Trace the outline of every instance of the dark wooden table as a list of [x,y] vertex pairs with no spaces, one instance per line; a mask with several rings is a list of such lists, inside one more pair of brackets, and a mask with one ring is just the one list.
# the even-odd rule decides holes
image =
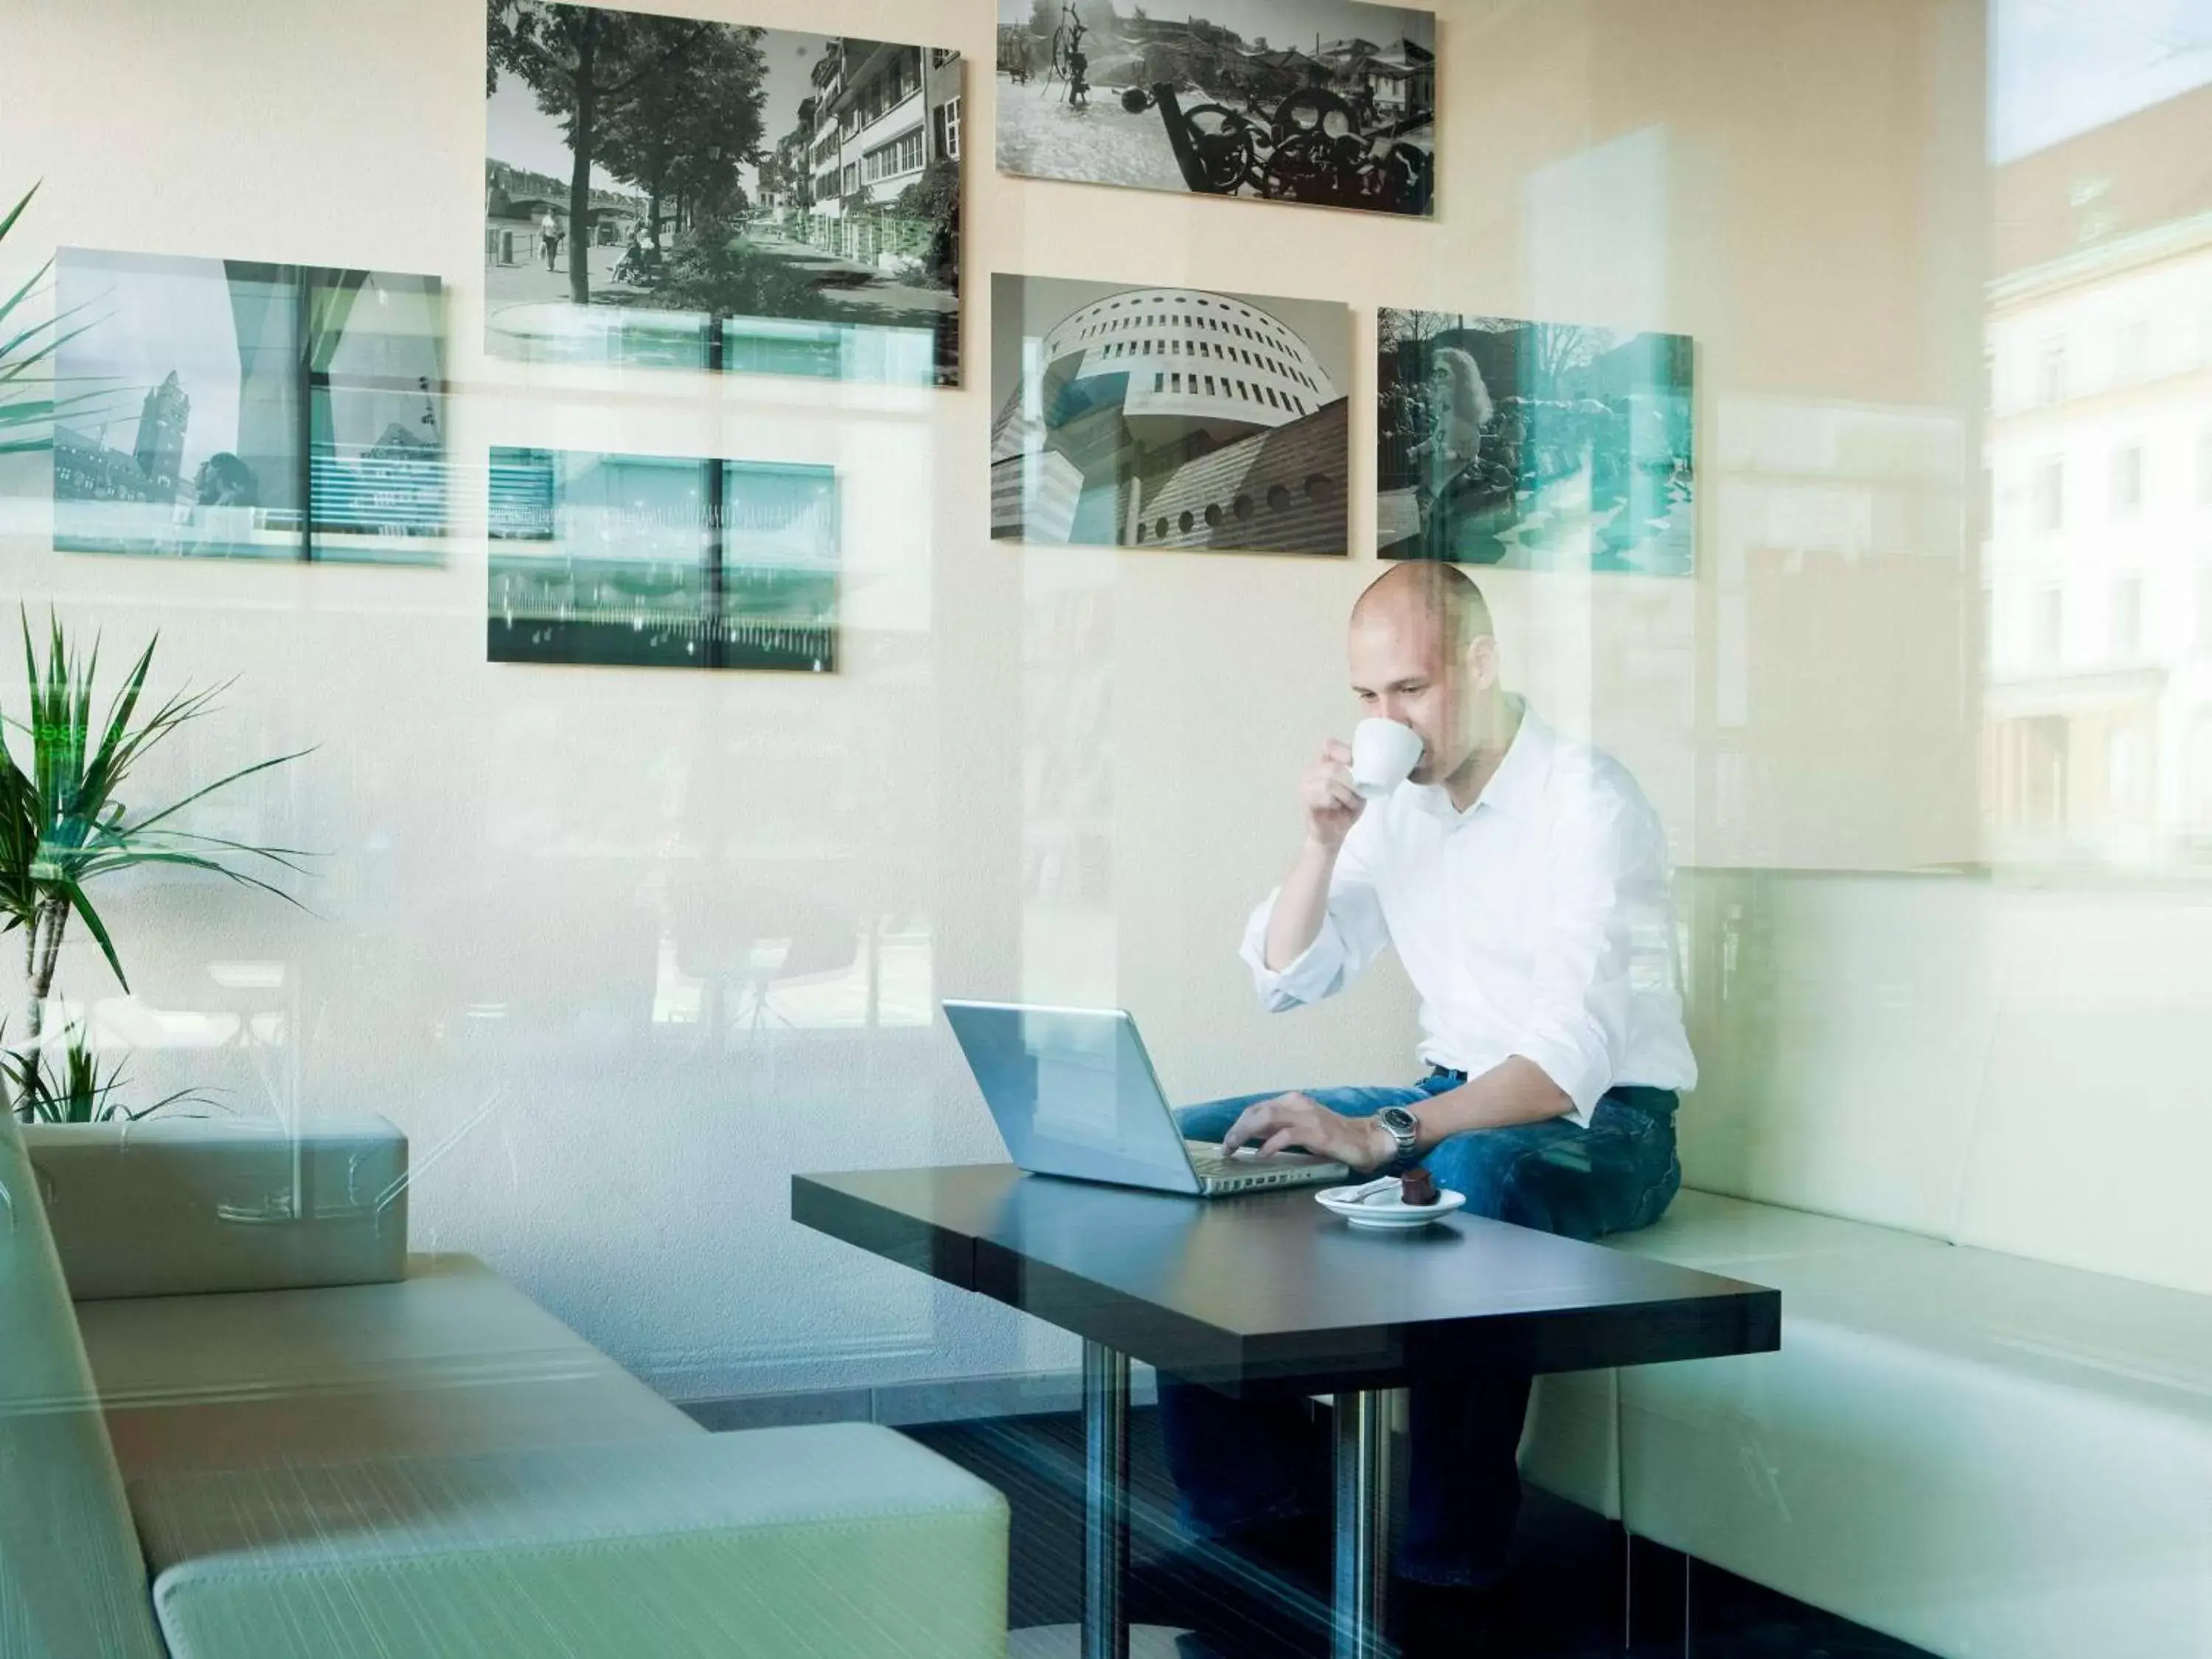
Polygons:
[[1770,1351],[1779,1346],[1779,1294],[1771,1289],[1461,1213],[1412,1234],[1355,1230],[1321,1208],[1309,1188],[1211,1200],[1032,1176],[998,1164],[794,1176],[791,1195],[794,1220],[962,1288],[985,1294],[1083,1338],[1086,1462],[1085,1659],[1122,1659],[1127,1639],[1118,1602],[1127,1539],[1127,1414],[1130,1358],[1239,1398],[1287,1392],[1335,1395],[1336,1653],[1360,1656],[1376,1650],[1387,1566],[1389,1393],[1414,1375],[1513,1365],[1537,1374]]

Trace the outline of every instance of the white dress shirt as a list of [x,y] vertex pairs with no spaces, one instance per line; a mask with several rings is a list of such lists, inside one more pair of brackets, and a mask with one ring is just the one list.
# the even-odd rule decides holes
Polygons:
[[1266,933],[1279,889],[1251,917],[1242,952],[1270,1012],[1310,1004],[1340,991],[1387,946],[1395,945],[1421,1000],[1419,1060],[1476,1077],[1516,1054],[1533,1061],[1571,1100],[1573,1120],[1587,1127],[1597,1100],[1617,1084],[1688,1091],[1698,1076],[1683,1024],[1668,851],[1659,819],[1629,772],[1603,752],[1559,740],[1524,703],[1520,726],[1498,768],[1471,808],[1458,811],[1443,786],[1406,783],[1366,808],[1345,840],[1334,872],[1325,920],[1309,949],[1279,972],[1265,966]]

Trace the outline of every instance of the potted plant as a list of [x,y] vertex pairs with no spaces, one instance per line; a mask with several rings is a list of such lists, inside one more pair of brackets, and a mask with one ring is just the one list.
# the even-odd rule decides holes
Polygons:
[[46,1124],[99,1123],[115,1119],[136,1121],[183,1102],[206,1099],[201,1091],[186,1088],[135,1109],[123,1103],[121,1093],[127,1080],[121,1062],[104,1068],[85,1041],[81,1022],[71,1024],[59,1063],[51,1062],[46,1048],[0,1049],[0,1088],[22,1121]]
[[201,871],[296,904],[265,877],[301,871],[302,853],[193,833],[174,823],[185,808],[307,752],[279,755],[231,772],[164,805],[135,810],[125,802],[122,790],[148,754],[178,731],[211,711],[225,686],[176,692],[147,713],[141,707],[159,635],[147,644],[97,724],[93,718],[100,646],[81,659],[53,617],[42,663],[25,615],[21,627],[31,702],[27,720],[0,717],[0,936],[21,931],[23,944],[25,1037],[1,1066],[14,1112],[25,1121],[96,1121],[126,1113],[117,1097],[118,1074],[101,1073],[87,1047],[81,1023],[64,1026],[59,1069],[48,1069],[46,1021],[63,941],[72,918],[81,921],[126,993],[130,985],[115,943],[87,889],[122,871],[156,865]]

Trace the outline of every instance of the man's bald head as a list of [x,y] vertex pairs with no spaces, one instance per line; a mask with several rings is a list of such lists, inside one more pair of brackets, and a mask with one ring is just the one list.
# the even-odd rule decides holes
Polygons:
[[1476,584],[1455,566],[1435,560],[1396,563],[1370,584],[1354,605],[1349,632],[1349,664],[1353,690],[1365,714],[1394,720],[1412,728],[1423,739],[1424,754],[1411,776],[1416,783],[1440,782],[1455,773],[1493,724],[1498,696],[1498,650],[1489,610]]
[[1434,628],[1446,659],[1458,660],[1474,640],[1494,634],[1489,609],[1476,583],[1455,565],[1431,559],[1396,563],[1370,584],[1355,603],[1350,621],[1355,631],[1366,623],[1386,623],[1400,629],[1414,623]]

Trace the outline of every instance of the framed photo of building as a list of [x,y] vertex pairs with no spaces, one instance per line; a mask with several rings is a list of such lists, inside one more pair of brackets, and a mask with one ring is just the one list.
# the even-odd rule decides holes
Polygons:
[[1340,555],[1347,554],[1349,311],[1339,303],[999,274],[993,278],[992,534],[1037,544]]
[[1501,318],[1383,308],[1378,318],[1377,549],[1383,558],[1431,557],[1472,564],[1689,576],[1694,568],[1693,349],[1689,337]]
[[57,308],[70,320],[55,358],[56,376],[73,394],[56,427],[53,476],[54,544],[62,550],[412,563],[435,562],[449,528],[443,292],[437,276],[66,248],[56,255]]
[[836,478],[831,467],[496,447],[490,454],[488,654],[491,661],[775,670],[823,674],[836,668],[839,544]]
[[1021,175],[1192,193],[1291,202],[1413,216],[1431,216],[1435,204],[1437,74],[1434,14],[1354,0],[1209,0],[1203,9],[1121,0],[998,0],[996,158],[1000,171]]
[[960,187],[964,116],[962,59],[954,51],[543,0],[487,0],[486,348],[513,358],[790,374],[880,382],[950,386],[960,383]]

